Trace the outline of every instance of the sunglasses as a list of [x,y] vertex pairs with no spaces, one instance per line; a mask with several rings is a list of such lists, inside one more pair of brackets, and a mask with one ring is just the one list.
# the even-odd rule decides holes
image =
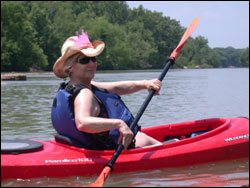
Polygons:
[[82,57],[84,58],[80,58],[76,61],[79,63],[83,65],[85,65],[89,63],[90,61],[90,60],[95,63],[97,62],[97,58],[95,57]]

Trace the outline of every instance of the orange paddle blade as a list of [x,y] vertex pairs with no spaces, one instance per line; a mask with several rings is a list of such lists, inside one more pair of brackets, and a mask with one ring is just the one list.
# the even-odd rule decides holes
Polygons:
[[196,17],[189,26],[185,32],[183,36],[176,49],[174,50],[170,56],[171,57],[175,59],[176,59],[179,53],[187,40],[195,29],[198,23],[199,19],[199,17]]
[[109,174],[111,170],[112,169],[108,166],[106,166],[101,173],[97,179],[96,182],[93,183],[88,185],[88,187],[102,187]]

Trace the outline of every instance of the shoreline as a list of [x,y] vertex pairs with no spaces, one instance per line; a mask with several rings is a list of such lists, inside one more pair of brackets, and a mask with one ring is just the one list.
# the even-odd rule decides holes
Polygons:
[[[3,81],[23,81],[27,80],[27,76],[34,75],[53,75],[55,76],[53,72],[51,71],[45,72],[47,71],[43,71],[39,72],[1,72],[1,85],[5,85],[7,84]],[[161,69],[138,69],[134,70],[97,70],[96,73],[115,73],[132,72],[160,72],[163,70]],[[185,68],[185,70],[202,69],[243,69],[249,69],[249,67],[229,67],[227,68]],[[179,70],[176,68],[172,70]],[[180,70],[183,70],[183,68],[180,68]]]
[[[163,68],[161,69],[138,69],[132,70],[134,69],[124,70],[97,70],[96,74],[97,73],[104,73],[108,72],[106,73],[115,72],[158,72],[163,70]],[[54,74],[53,71],[42,71],[40,72],[1,72],[1,76],[9,74],[23,74],[30,75],[47,74]],[[183,70],[181,69],[237,69],[248,68],[249,70],[249,67],[235,67],[219,68],[202,68],[198,67],[200,68],[173,68],[173,70],[179,69]]]

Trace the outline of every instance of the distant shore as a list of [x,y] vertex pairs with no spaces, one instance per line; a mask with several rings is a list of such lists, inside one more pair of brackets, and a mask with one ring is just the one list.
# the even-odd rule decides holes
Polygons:
[[[127,70],[97,70],[97,73],[102,73],[109,72],[107,73],[114,72],[155,72],[162,71],[162,69],[136,69],[134,70],[131,69]],[[2,75],[11,74],[24,74],[28,75],[45,74],[55,74],[51,71],[47,71],[49,72],[43,71],[35,71],[33,72],[1,72],[1,77]],[[219,68],[206,68],[199,66],[192,67],[188,67],[184,66],[183,68],[172,68],[175,69],[223,69],[246,68],[250,68],[248,67],[235,67]]]
[[[36,71],[34,72],[1,72],[1,80],[3,76],[4,77],[5,77],[13,75],[13,76],[24,75],[53,75],[55,74],[51,71],[47,72],[43,71],[40,72]],[[97,73],[111,73],[128,72],[160,72],[163,70],[161,69],[138,69],[134,70],[97,70]],[[186,69],[206,69],[208,68],[203,68],[199,66],[195,66],[197,67],[184,67],[185,70]],[[224,69],[244,68],[250,68],[248,67],[229,67],[227,68]],[[213,69],[221,69],[221,68],[210,68]],[[183,68],[179,68],[182,69],[184,69]],[[223,69],[225,68],[222,68]]]
[[[26,80],[27,80],[27,76],[32,75],[53,75],[56,77],[52,71],[47,72],[43,71],[36,71],[32,72],[1,72],[1,84],[2,86],[7,85],[7,83],[3,81],[12,81],[10,80],[16,81],[21,80],[19,81]],[[161,69],[137,69],[135,70],[97,70],[97,74],[100,73],[118,73],[135,72],[160,72],[163,70]],[[230,67],[226,68],[215,68],[218,69],[230,69],[245,68],[243,67]],[[185,67],[185,69],[200,69],[200,68],[200,67],[193,68]],[[247,68],[249,69],[249,67],[244,67]],[[202,69],[204,69],[205,68],[201,68]],[[214,69],[213,67],[212,69]]]

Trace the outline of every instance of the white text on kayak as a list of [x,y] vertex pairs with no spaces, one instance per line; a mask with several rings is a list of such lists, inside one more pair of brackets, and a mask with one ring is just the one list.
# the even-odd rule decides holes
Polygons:
[[249,134],[244,135],[240,136],[239,136],[227,138],[225,138],[225,141],[231,141],[241,139],[248,139],[249,138]]
[[56,160],[45,160],[46,165],[48,163],[64,163],[79,162],[92,162],[92,158],[78,158],[76,159],[70,159]]

